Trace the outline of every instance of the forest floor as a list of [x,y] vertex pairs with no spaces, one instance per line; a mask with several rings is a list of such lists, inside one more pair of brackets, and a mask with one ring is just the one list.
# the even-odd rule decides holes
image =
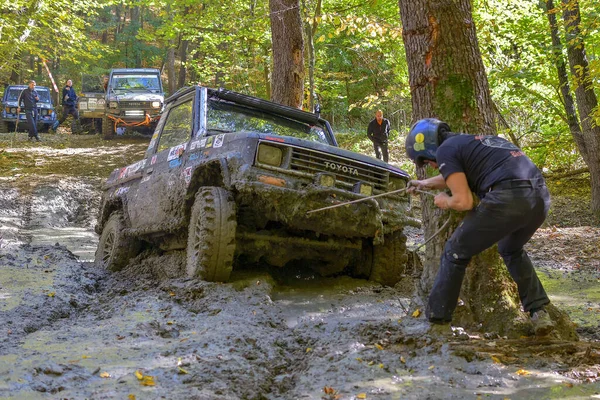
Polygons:
[[[570,314],[580,336],[578,343],[531,337],[509,340],[491,332],[471,332],[455,327],[446,331],[432,330],[427,322],[408,313],[413,285],[410,276],[392,288],[349,277],[322,278],[307,270],[274,270],[262,265],[235,270],[230,283],[218,284],[183,278],[183,254],[160,255],[144,252],[117,274],[95,269],[93,259],[98,238],[93,229],[100,199],[100,186],[111,170],[143,158],[149,138],[125,136],[107,143],[97,136],[43,135],[41,144],[28,142],[24,133],[0,135],[0,334],[0,398],[31,399],[388,399],[503,399],[600,398],[600,228],[592,222],[589,177],[548,182],[554,202],[546,224],[526,247],[553,303]],[[392,164],[401,165],[402,145],[392,143]],[[417,229],[409,229],[409,244],[420,243],[424,235]]]

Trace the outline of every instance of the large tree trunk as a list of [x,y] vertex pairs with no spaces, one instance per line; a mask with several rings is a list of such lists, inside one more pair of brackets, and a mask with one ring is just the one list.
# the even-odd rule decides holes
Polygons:
[[584,44],[580,30],[580,23],[581,19],[578,0],[563,0],[563,16],[566,33],[567,53],[572,76],[575,82],[575,96],[580,119],[584,144],[584,150],[580,149],[583,158],[590,170],[592,195],[592,210],[597,220],[600,220],[600,126],[594,125],[592,115],[593,111],[598,105],[598,101],[594,91]]
[[[321,18],[322,0],[316,0],[317,4],[316,5],[314,14],[311,18],[311,22],[306,24],[306,33],[308,60],[309,90],[308,106],[310,111],[314,111],[316,94],[314,74],[315,74],[315,61],[316,57],[315,53],[314,40],[317,31],[319,18]],[[308,11],[308,5],[304,7]]]
[[304,47],[302,32],[302,22],[300,14],[299,0],[269,0],[273,55],[273,64],[272,79],[271,100],[275,102],[293,107],[301,108],[303,103],[304,81],[304,61],[303,57]]
[[[494,110],[474,26],[470,0],[399,0],[400,11],[403,27],[403,36],[408,65],[413,112],[413,121],[428,117],[435,117],[448,123],[455,132],[495,134]],[[499,257],[494,247],[473,258],[467,270],[460,297],[464,305],[459,304],[454,315],[454,323],[465,326],[480,323],[484,330],[515,336],[522,332],[521,323],[526,320],[520,310],[516,287]],[[427,246],[423,273],[417,289],[421,301],[425,302],[439,268],[439,261],[446,241],[459,223],[462,216],[455,212],[449,213],[434,206],[430,197],[422,197],[425,237],[430,237],[450,218],[450,228],[443,231]],[[421,179],[426,176],[425,168],[417,168],[417,175]]]

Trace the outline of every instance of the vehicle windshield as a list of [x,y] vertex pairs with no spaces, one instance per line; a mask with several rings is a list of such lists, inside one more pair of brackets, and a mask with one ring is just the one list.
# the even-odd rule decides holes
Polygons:
[[253,109],[248,108],[234,104],[216,101],[209,101],[207,112],[207,129],[208,135],[215,134],[221,132],[239,132],[246,131],[292,137],[326,144],[330,144],[322,127],[294,120]]
[[[47,88],[42,88],[36,87],[36,91],[38,94],[39,102],[42,102],[51,103],[50,92]],[[17,101],[21,92],[26,88],[10,88],[7,96],[5,101]]]
[[112,76],[111,87],[114,90],[123,90],[127,91],[138,90],[156,92],[160,90],[160,84],[159,75],[127,74],[115,74]]

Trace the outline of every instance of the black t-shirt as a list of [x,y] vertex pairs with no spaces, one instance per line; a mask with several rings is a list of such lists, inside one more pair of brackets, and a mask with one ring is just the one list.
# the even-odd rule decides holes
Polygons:
[[542,179],[541,172],[525,154],[516,146],[510,142],[498,136],[479,136],[463,134],[452,136],[443,141],[436,153],[436,159],[440,172],[445,180],[453,173],[460,172],[465,173],[471,191],[479,195],[484,192],[491,186],[499,182],[507,180],[530,179]]

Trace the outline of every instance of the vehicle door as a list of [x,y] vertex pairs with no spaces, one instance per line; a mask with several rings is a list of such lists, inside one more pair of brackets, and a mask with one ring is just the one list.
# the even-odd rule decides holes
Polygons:
[[183,213],[186,190],[185,179],[183,175],[183,161],[188,143],[194,130],[194,90],[171,102],[162,116],[149,145],[146,155],[144,170],[135,201],[131,202],[129,213],[132,223],[132,227],[146,233],[170,231],[177,228],[184,222]]

